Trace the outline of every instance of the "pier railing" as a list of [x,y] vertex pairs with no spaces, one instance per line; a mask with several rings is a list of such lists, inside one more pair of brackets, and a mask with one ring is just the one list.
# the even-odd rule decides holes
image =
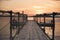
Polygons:
[[[15,37],[18,33],[19,35],[19,32],[23,27],[27,21],[27,15],[22,13],[17,12],[9,11],[0,10],[0,14],[1,12],[0,17],[1,18],[2,17],[6,17],[4,18],[9,17],[10,22],[9,20],[10,27],[9,25],[10,29],[10,40],[14,40]],[[6,27],[5,25],[4,27]]]
[[[47,14],[46,13],[42,14],[38,14],[34,16],[32,16],[30,17],[34,17],[34,21],[38,22],[37,23],[43,30],[45,33],[45,27],[51,27],[52,29],[52,36],[51,40],[54,40],[55,34],[55,18],[60,18],[59,14],[60,16],[60,13],[54,12],[53,13]],[[46,18],[51,18],[50,22],[46,22]],[[41,18],[43,18],[43,23],[41,19]],[[40,19],[41,20],[38,19],[39,17]]]

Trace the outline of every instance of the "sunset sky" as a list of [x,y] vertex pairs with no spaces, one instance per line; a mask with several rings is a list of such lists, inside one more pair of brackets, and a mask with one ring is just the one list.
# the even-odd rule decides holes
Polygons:
[[60,12],[60,1],[58,0],[59,1],[53,0],[0,0],[0,9],[3,10],[1,9],[6,10],[10,10],[17,11],[21,12],[22,10],[25,11],[26,14],[39,14],[43,13],[56,12]]

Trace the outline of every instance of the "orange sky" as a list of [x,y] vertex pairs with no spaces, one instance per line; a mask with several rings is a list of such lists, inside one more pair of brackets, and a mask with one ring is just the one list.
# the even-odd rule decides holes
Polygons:
[[51,12],[55,12],[53,11],[58,12],[60,12],[60,4],[59,6],[60,2],[60,1],[57,1],[53,0],[55,1],[51,0],[4,0],[6,1],[2,0],[4,1],[0,1],[0,9],[7,10],[19,11],[20,13],[23,9],[25,12],[25,13],[30,15],[33,14],[38,14],[46,12],[46,13],[49,12],[47,13]]

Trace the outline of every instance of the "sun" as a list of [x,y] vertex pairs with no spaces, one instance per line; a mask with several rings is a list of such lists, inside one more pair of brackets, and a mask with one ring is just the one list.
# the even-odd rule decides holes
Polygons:
[[35,10],[36,14],[42,14],[43,12],[43,10],[36,10],[36,12]]

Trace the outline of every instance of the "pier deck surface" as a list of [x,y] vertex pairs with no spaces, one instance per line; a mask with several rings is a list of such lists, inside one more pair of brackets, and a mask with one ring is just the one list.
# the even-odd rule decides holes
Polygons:
[[32,21],[28,21],[21,31],[20,31],[19,35],[16,36],[14,40],[50,40],[39,27],[36,22]]

